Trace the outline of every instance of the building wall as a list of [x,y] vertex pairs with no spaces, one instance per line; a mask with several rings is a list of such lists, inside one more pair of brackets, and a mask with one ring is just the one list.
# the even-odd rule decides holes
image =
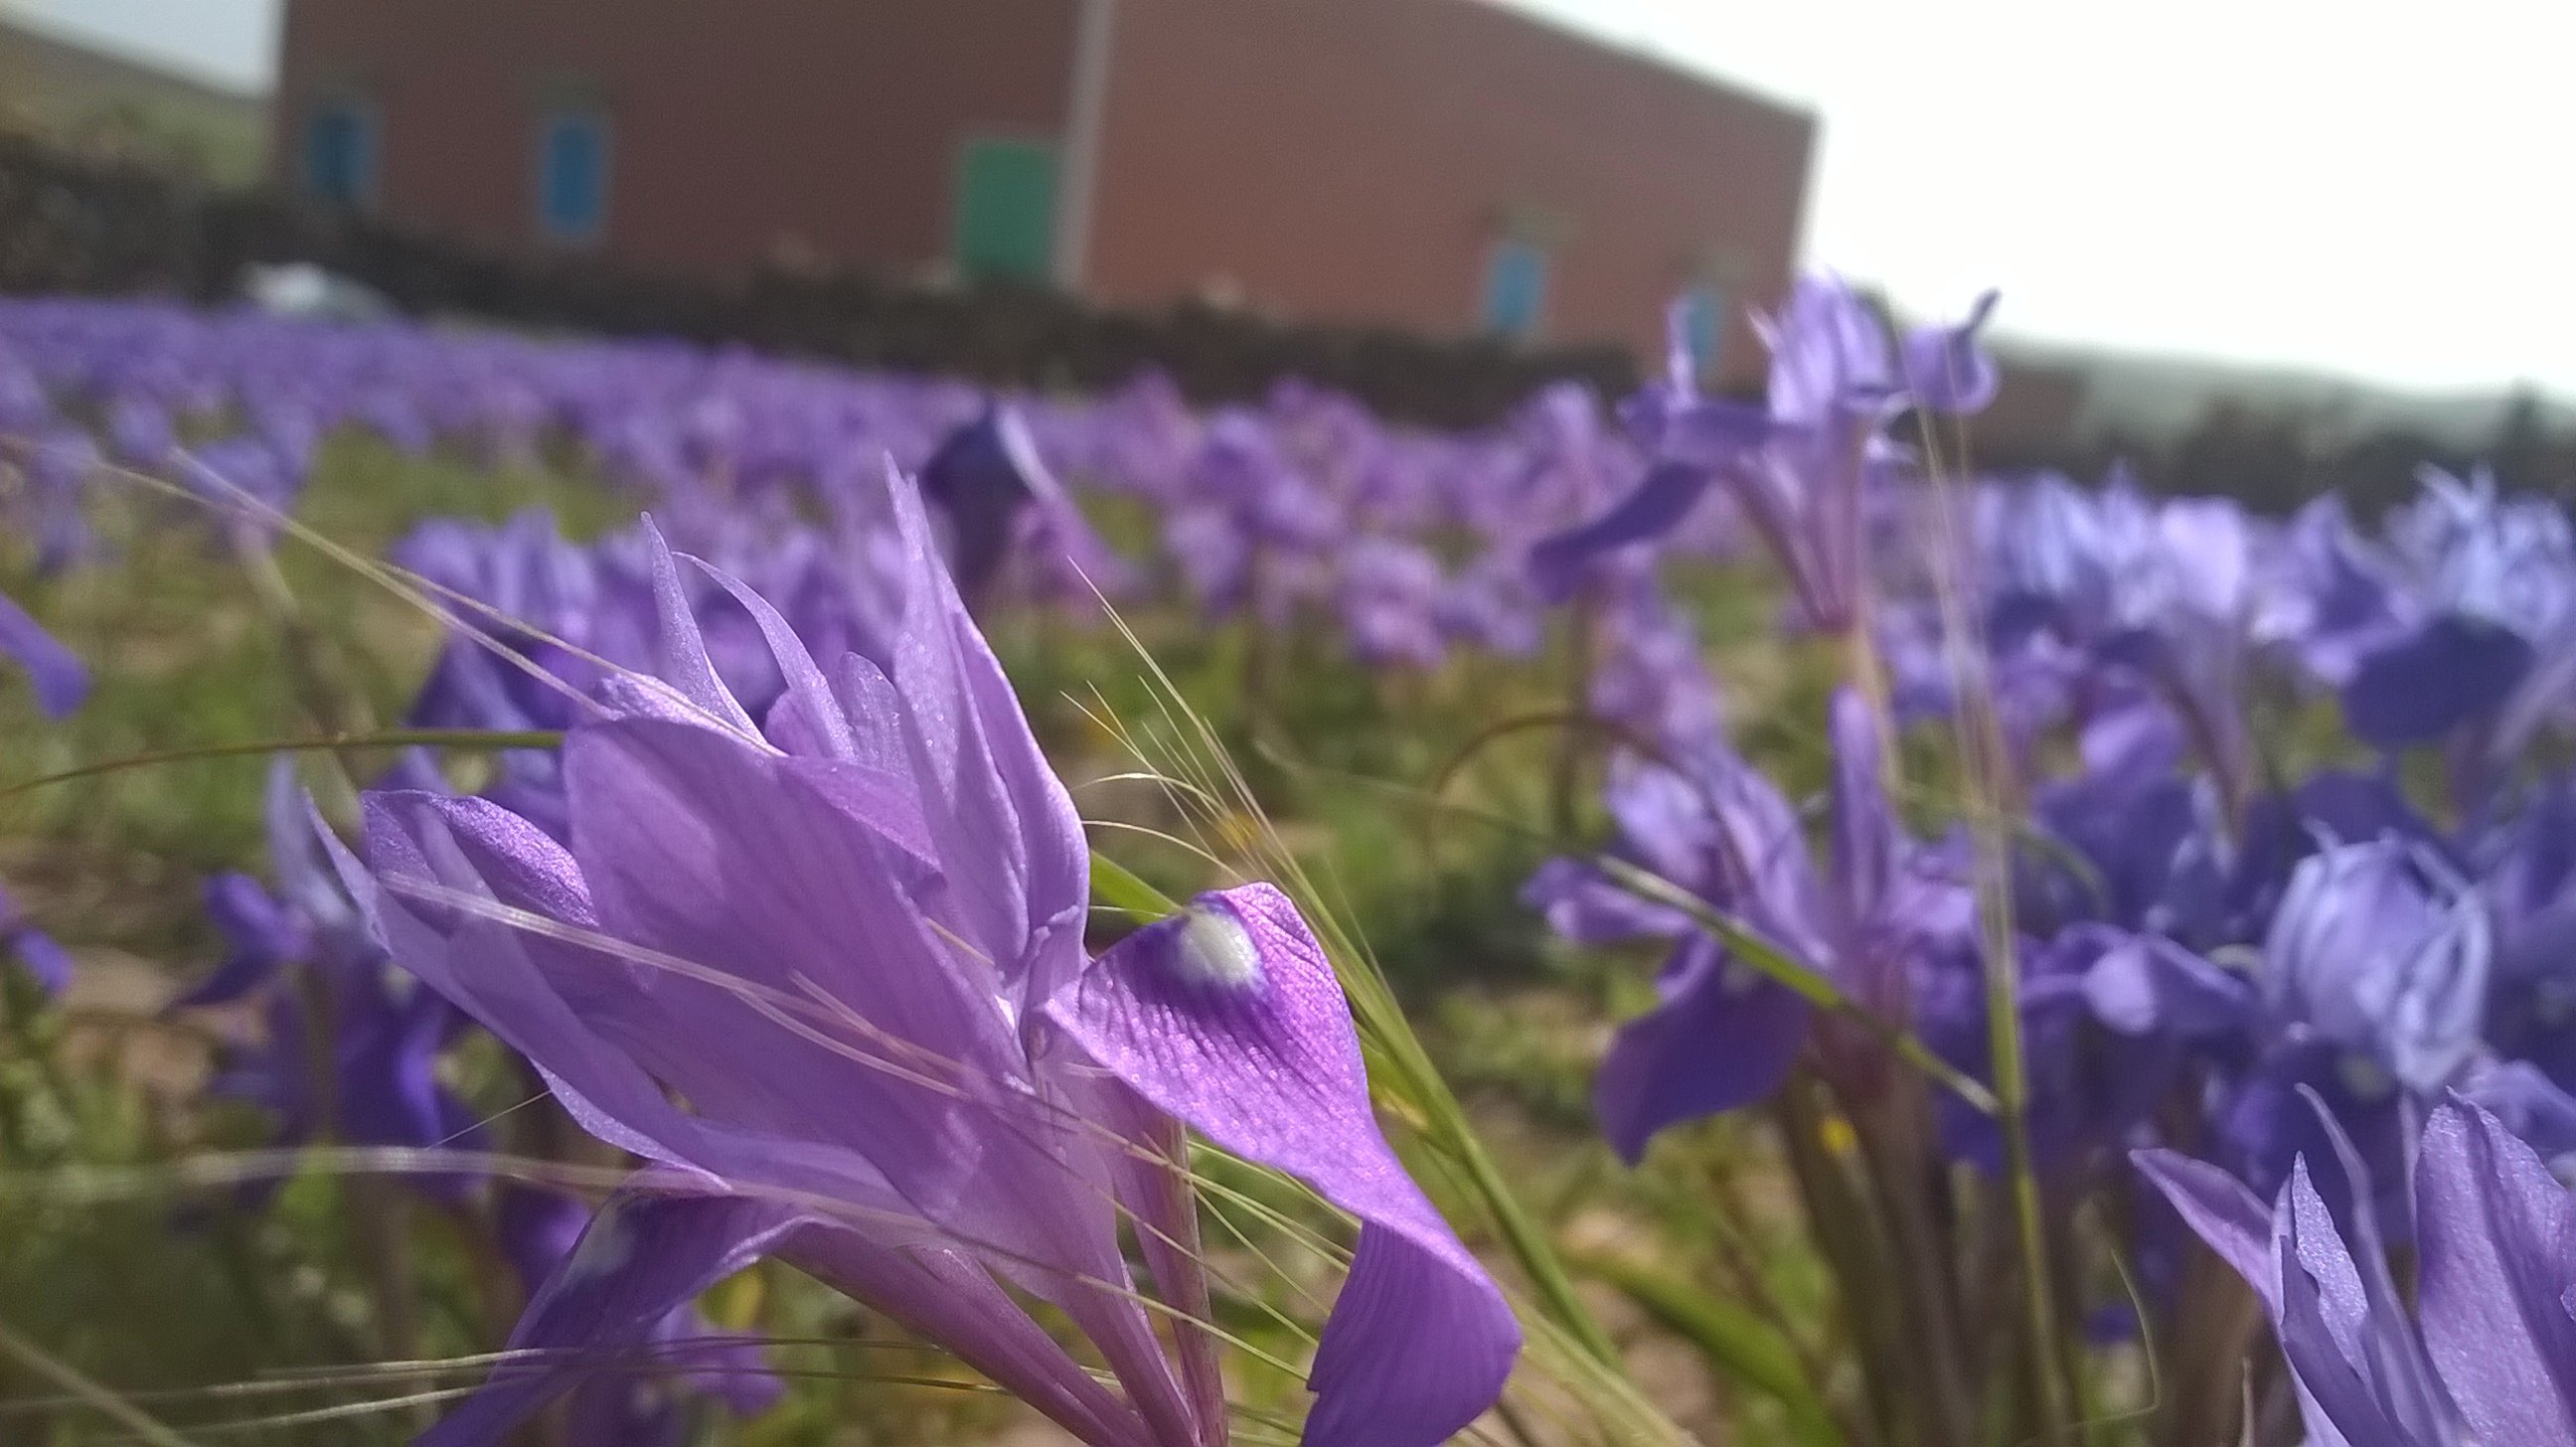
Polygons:
[[610,182],[601,251],[619,260],[655,268],[732,273],[781,256],[852,262],[909,274],[947,254],[959,146],[979,132],[1056,140],[1064,124],[1069,52],[1077,0],[347,0],[289,0],[277,104],[276,175],[297,181],[301,126],[318,98],[355,94],[378,114],[378,209],[389,221],[504,249],[537,247],[535,131],[548,106],[577,100],[610,118]]
[[1813,119],[1632,54],[1600,47],[1482,0],[1118,0],[1085,287],[1108,303],[1149,304],[1208,290],[1300,320],[1393,322],[1450,335],[1475,328],[1491,246],[1502,233],[1530,233],[1552,245],[1545,337],[1554,342],[1625,341],[1643,357],[1660,357],[1662,309],[1681,286],[1722,274],[1733,320],[1723,351],[1725,376],[1739,382],[1760,376],[1759,348],[1741,318],[1745,304],[1767,305],[1785,291],[1800,225]]

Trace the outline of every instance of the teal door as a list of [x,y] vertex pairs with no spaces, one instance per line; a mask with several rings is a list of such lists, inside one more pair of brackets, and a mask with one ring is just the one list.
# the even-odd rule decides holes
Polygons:
[[1038,142],[986,139],[968,143],[961,158],[954,228],[956,262],[968,276],[1044,281],[1050,273],[1058,161],[1053,146]]

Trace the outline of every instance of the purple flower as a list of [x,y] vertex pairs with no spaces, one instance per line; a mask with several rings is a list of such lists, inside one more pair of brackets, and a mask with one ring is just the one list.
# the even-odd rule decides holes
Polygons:
[[[719,1401],[739,1417],[754,1417],[778,1401],[784,1388],[766,1368],[757,1339],[719,1334],[694,1308],[683,1306],[646,1325],[622,1350],[602,1355],[591,1342],[575,1342],[582,1379],[571,1391],[566,1413],[568,1447],[678,1447],[688,1423],[664,1379],[673,1379]],[[630,1232],[630,1206],[617,1203],[597,1213],[583,1201],[555,1192],[505,1183],[497,1194],[494,1213],[497,1243],[533,1303],[543,1301],[548,1309],[529,1313],[533,1323],[563,1322],[562,1297],[579,1291],[583,1272],[565,1267],[587,1246],[591,1264],[644,1242]],[[462,1414],[439,1428],[449,1441],[470,1439],[477,1429],[472,1417]],[[546,1344],[513,1338],[511,1349],[542,1353]]]
[[1992,304],[1989,296],[1962,327],[1920,331],[1908,340],[1902,376],[1877,313],[1836,277],[1800,277],[1784,312],[1756,323],[1772,354],[1767,409],[1696,396],[1685,349],[1678,346],[1675,375],[1630,403],[1625,417],[1654,462],[1640,486],[1599,518],[1542,542],[1531,554],[1533,575],[1551,596],[1564,596],[1591,556],[1668,534],[1691,512],[1712,480],[1723,480],[1787,578],[1802,625],[1826,632],[1844,632],[1857,622],[1867,566],[1868,498],[1900,458],[1883,429],[1910,400],[1934,410],[1974,410],[1992,394],[1994,372],[1972,340]]
[[[438,1059],[466,1022],[451,1006],[388,960],[329,860],[321,826],[295,787],[292,765],[282,756],[271,769],[266,810],[270,862],[279,883],[275,895],[244,875],[221,875],[206,887],[208,909],[230,949],[225,959],[206,979],[174,1001],[173,1009],[258,1000],[265,1029],[256,1041],[227,1050],[210,1092],[255,1104],[271,1115],[275,1143],[292,1147],[325,1135],[354,1145],[477,1148],[483,1139],[473,1111],[437,1080]],[[454,1174],[421,1178],[424,1190],[452,1200],[471,1184]]]
[[[369,798],[373,906],[398,959],[533,1061],[588,1130],[653,1162],[622,1197],[620,1232],[651,1247],[575,1252],[522,1321],[520,1339],[551,1348],[627,1349],[698,1290],[756,1255],[777,1254],[944,1346],[1088,1442],[1183,1447],[1218,1431],[1223,1408],[1212,1340],[1184,1321],[1174,1333],[1177,1367],[1130,1283],[1118,1223],[1132,1214],[1158,1296],[1185,1317],[1204,1316],[1208,1285],[1188,1247],[1195,1218],[1177,1154],[1185,1124],[1250,1159],[1293,1172],[1362,1222],[1359,1252],[1315,1366],[1309,1440],[1399,1446],[1443,1440],[1493,1401],[1520,1341],[1503,1297],[1405,1177],[1370,1118],[1355,1033],[1328,963],[1285,899],[1263,885],[1211,895],[1093,960],[1085,952],[1089,858],[1078,819],[937,557],[917,494],[895,484],[903,554],[901,622],[877,653],[844,655],[826,673],[759,594],[720,574],[772,648],[785,691],[758,723],[719,679],[670,566],[657,567],[665,632],[659,676],[610,679],[611,717],[575,724],[563,750],[569,825],[563,842],[487,801],[404,792]],[[504,1369],[451,1421],[450,1440],[479,1440],[573,1384],[575,1370],[544,1361]],[[1114,1391],[1057,1348],[1005,1287],[1049,1301],[1102,1353]]]
[[[1771,785],[1713,735],[1669,766],[1624,756],[1615,761],[1608,800],[1624,857],[1733,915],[1770,944],[1876,1009],[1902,1008],[1914,968],[1926,954],[1961,949],[1973,934],[1969,892],[1938,876],[1900,830],[1879,782],[1879,735],[1863,701],[1846,691],[1834,701],[1831,726],[1834,752],[1829,868],[1819,872],[1810,857],[1796,813]],[[1641,936],[1677,941],[1658,982],[1659,1006],[1620,1027],[1602,1067],[1595,1104],[1610,1142],[1631,1162],[1665,1126],[1759,1101],[1779,1087],[1805,1047],[1809,1007],[1797,994],[1737,959],[1678,910],[1636,900],[1589,863],[1560,859],[1544,867],[1523,892],[1560,932],[1587,944]]]
[[58,995],[69,984],[72,966],[69,955],[55,939],[27,918],[5,887],[0,887],[0,954],[13,955],[46,995]]
[[2261,564],[2258,636],[2291,652],[2309,675],[2337,688],[2351,681],[2363,657],[2403,635],[2409,623],[2407,601],[2394,576],[2394,564],[2360,538],[2339,495],[2328,493],[2304,505],[2267,549]]
[[945,518],[950,570],[963,597],[980,599],[1009,558],[1024,511],[1037,514],[1052,551],[1105,589],[1115,584],[1116,558],[1090,529],[1042,459],[1028,427],[1016,407],[994,401],[973,420],[952,431],[921,469],[921,491]]
[[1598,621],[1598,655],[1586,694],[1593,715],[1622,725],[1657,745],[1688,751],[1722,734],[1723,708],[1716,681],[1705,664],[1697,635],[1687,617],[1664,601],[1649,579],[1638,579],[1615,596]]
[[1439,611],[1447,590],[1438,559],[1423,547],[1382,537],[1363,537],[1342,551],[1336,602],[1352,652],[1362,663],[1380,667],[1399,664],[1436,669],[1446,653],[1445,642],[1439,627]]
[[[2216,1167],[2163,1151],[2140,1152],[2137,1162],[2208,1245],[2255,1289],[2272,1321],[2312,1440],[2364,1447],[2437,1447],[2576,1441],[2576,1322],[2566,1303],[2576,1297],[2576,1201],[2535,1155],[2484,1109],[2454,1098],[2431,1112],[2413,1174],[2418,1277],[2413,1317],[2388,1269],[2386,1240],[2362,1164],[2337,1134],[2331,1152],[2302,1158],[2271,1208]],[[2316,1174],[2339,1178],[2340,1190],[2320,1190]]]
[[2391,517],[2387,533],[2411,590],[2412,627],[2361,657],[2343,691],[2347,721],[2358,737],[2391,749],[2437,739],[2476,721],[2497,727],[2496,751],[2508,757],[2548,715],[2563,708],[2576,675],[2576,648],[2569,626],[2576,618],[2576,541],[2564,512],[2541,498],[2500,498],[2491,475],[2481,469],[2465,481],[2428,467],[2417,500]]
[[2263,988],[2267,1010],[2307,1038],[2342,1047],[2412,1091],[2431,1092],[2450,1082],[2479,1046],[2492,948],[2486,909],[2427,849],[2393,838],[2330,847],[2298,865],[2265,942]]
[[61,718],[76,710],[86,697],[91,683],[84,663],[6,595],[0,593],[0,652],[26,669],[41,709],[50,717]]
[[[2091,1154],[2120,1145],[2167,1099],[2195,1048],[2242,1032],[2254,1012],[2248,983],[2167,939],[2094,924],[2077,924],[2044,943],[2024,941],[2019,1002],[2026,1069],[2031,1085],[2028,1127],[2037,1161],[2052,1172],[2082,1165]],[[1991,1079],[1990,1037],[1983,1012],[1981,960],[1962,949],[1935,957],[1936,978],[1922,985],[1922,1033],[1947,1060],[1980,1079]],[[1946,1094],[1938,1102],[1949,1154],[1993,1173],[2004,1169],[2003,1140],[1993,1118]]]

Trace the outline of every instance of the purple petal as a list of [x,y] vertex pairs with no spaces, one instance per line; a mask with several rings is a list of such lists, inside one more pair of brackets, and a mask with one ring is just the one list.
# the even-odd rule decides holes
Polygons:
[[1846,901],[1846,917],[1857,919],[1870,915],[1893,887],[1902,834],[1881,782],[1882,744],[1878,722],[1867,701],[1855,689],[1838,689],[1831,702],[1829,724],[1832,760],[1831,858],[1834,882]]
[[2454,1100],[2437,1107],[2427,1125],[2416,1175],[2422,1325],[2431,1354],[2478,1440],[2491,1443],[2576,1441],[2576,1323],[2567,1304],[2576,1282],[2576,1201],[2533,1152],[2484,1110]]
[[2533,666],[2532,645],[2506,628],[2456,614],[2445,614],[2405,640],[2367,655],[2342,693],[2345,722],[2357,738],[2387,749],[2436,740],[2464,722],[2501,707]]
[[4,941],[47,996],[57,996],[69,985],[74,965],[69,954],[49,933],[22,926]]
[[781,1254],[794,1265],[844,1293],[883,1312],[942,1347],[1084,1441],[1112,1447],[1151,1447],[1152,1441],[1134,1410],[1073,1360],[981,1267],[960,1252],[931,1246],[892,1251],[849,1231],[812,1231],[793,1237]]
[[2231,1031],[2247,1022],[2255,998],[2248,981],[2159,936],[2124,936],[2111,941],[2087,969],[2082,981],[2083,996],[2095,1017],[2114,1030],[2133,1037],[2170,1032],[2187,1037],[2202,1037]]
[[50,717],[61,718],[76,710],[87,696],[91,680],[83,662],[5,594],[0,594],[0,655],[12,658],[28,671],[40,708]]
[[201,982],[171,1001],[171,1009],[229,1004],[264,986],[287,961],[300,957],[305,945],[301,928],[255,880],[236,872],[210,878],[204,889],[206,907],[218,929],[233,945],[232,952]]
[[1297,1176],[1363,1223],[1353,1268],[1322,1336],[1309,1385],[1318,1397],[1305,1429],[1307,1442],[1362,1447],[1428,1447],[1464,1427],[1496,1400],[1520,1345],[1520,1331],[1501,1292],[1403,1170],[1372,1116],[1359,1043],[1331,965],[1287,898],[1266,884],[1201,896],[1181,914],[1142,929],[1107,953],[1046,1011],[1088,1055],[1150,1102],[1236,1154]]
[[642,523],[649,545],[651,570],[659,627],[660,666],[656,671],[660,680],[673,688],[714,725],[730,728],[745,737],[758,737],[757,729],[743,706],[718,675],[706,647],[705,638],[681,584],[675,559],[648,515]]
[[737,1196],[622,1194],[600,1208],[574,1249],[535,1296],[510,1338],[507,1350],[527,1356],[498,1366],[477,1393],[418,1440],[421,1447],[457,1447],[494,1442],[556,1397],[592,1376],[658,1360],[642,1353],[659,1322],[705,1290],[750,1265],[805,1220],[786,1208]]
[[1714,475],[1706,468],[1670,461],[1653,467],[1636,489],[1599,518],[1543,540],[1531,549],[1529,569],[1537,592],[1550,601],[1564,601],[1581,587],[1587,564],[1604,553],[1662,536],[1678,525],[1705,493]]
[[1655,1010],[1621,1025],[1604,1060],[1595,1093],[1596,1109],[1607,1137],[1626,1162],[1637,1164],[1653,1134],[1668,1126],[1756,1103],[1776,1090],[1792,1069],[1805,1042],[1809,1006],[1786,987],[1752,973],[1703,935],[1679,944],[1657,985],[1663,1001]]
[[2281,1271],[2272,1236],[2272,1213],[2235,1176],[2217,1166],[2162,1149],[2134,1151],[2130,1159],[2145,1178],[2158,1189],[2204,1243],[2244,1279],[2277,1318],[2280,1311]]
[[938,859],[974,863],[951,871],[948,880],[957,931],[1000,972],[1006,989],[1029,1011],[1083,968],[1082,932],[1089,915],[1088,843],[1069,795],[1044,757],[1008,680],[942,569],[916,491],[897,477],[889,480],[906,555],[907,583],[902,626],[886,675],[901,706],[903,740],[923,797],[922,813]]
[[1918,328],[1908,335],[1903,350],[1907,387],[1918,404],[1933,411],[1956,414],[1979,412],[1994,399],[2000,380],[1996,363],[1976,340],[1999,298],[1991,289],[1979,297],[1968,319],[1956,325]]
[[2444,1447],[2458,1439],[2445,1425],[2453,1413],[2400,1310],[2392,1316],[2379,1311],[2361,1276],[2372,1260],[2357,1263],[2324,1202],[2312,1186],[2302,1160],[2274,1212],[2274,1232],[2283,1258],[2276,1335],[2294,1376],[2311,1436],[2321,1442],[2343,1441],[2354,1447]]
[[1668,938],[1689,932],[1693,927],[1687,915],[1668,906],[1650,903],[1610,881],[1596,866],[1582,860],[1559,858],[1546,861],[1521,888],[1521,903],[1542,913],[1553,931],[1573,943],[1586,945],[1607,944],[1645,937]]

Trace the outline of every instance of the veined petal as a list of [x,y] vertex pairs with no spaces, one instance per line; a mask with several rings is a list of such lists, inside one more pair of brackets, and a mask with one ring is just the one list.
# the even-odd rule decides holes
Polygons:
[[2429,1351],[2479,1441],[2493,1443],[2576,1441],[2576,1322],[2567,1305],[2576,1284],[2576,1201],[2534,1153],[2484,1110],[2454,1099],[2436,1108],[2428,1123],[2415,1176],[2420,1251],[2420,1316]]
[[1046,1010],[1093,1061],[1227,1150],[1299,1177],[1363,1223],[1355,1264],[1320,1343],[1309,1385],[1317,1396],[1305,1440],[1335,1447],[1429,1447],[1462,1428],[1496,1400],[1520,1345],[1520,1331],[1501,1292],[1406,1174],[1371,1114],[1359,1043],[1332,967],[1287,897],[1266,884],[1203,895],[1180,914],[1139,931],[1111,950]]
[[[848,1148],[771,1128],[741,1095],[767,1106],[801,1083],[804,1092],[774,1110],[812,1112],[813,1069],[803,1041],[773,1024],[754,1035],[759,1051],[709,1052],[708,1043],[741,1038],[726,1027],[749,1007],[713,987],[651,978],[652,968],[562,936],[600,936],[600,922],[570,854],[534,825],[480,799],[398,792],[368,795],[369,903],[395,960],[537,1065],[560,1100],[588,1132],[650,1160],[689,1164],[736,1181],[761,1181],[826,1195],[878,1212],[909,1213],[876,1166]],[[682,1111],[668,1096],[681,1090],[700,1111],[735,1106],[724,1120]],[[665,983],[693,985],[701,994],[656,990]],[[675,994],[686,1010],[665,1008]]]
[[680,579],[674,556],[649,516],[641,522],[648,542],[655,602],[659,622],[660,680],[700,712],[710,726],[727,728],[749,739],[761,736],[751,717],[718,675],[707,650],[705,640]]
[[2275,1332],[2297,1379],[2312,1434],[2338,1433],[2355,1447],[2449,1447],[2457,1441],[2455,1412],[2388,1281],[2384,1251],[2375,1231],[2362,1230],[2358,1257],[2337,1225],[2329,1206],[2312,1183],[2303,1157],[2274,1211],[2274,1230],[2282,1263],[2281,1304]]
[[1083,968],[1082,927],[1088,916],[1088,845],[1069,795],[1041,752],[1012,689],[942,566],[917,491],[897,475],[888,481],[907,560],[902,625],[885,672],[901,705],[902,734],[923,799],[923,816],[939,859],[977,861],[976,869],[952,871],[948,880],[956,925],[967,941],[982,951],[1023,1013],[1033,1009]]

